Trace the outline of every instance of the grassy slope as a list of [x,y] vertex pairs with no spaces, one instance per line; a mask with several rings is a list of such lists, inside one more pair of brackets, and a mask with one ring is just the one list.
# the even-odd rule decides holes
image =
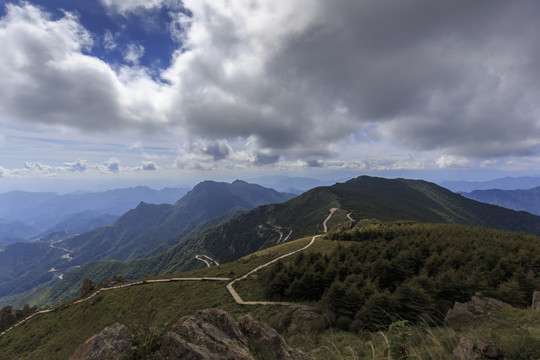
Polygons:
[[[83,303],[48,314],[42,315],[15,329],[0,339],[0,349],[3,359],[66,359],[81,342],[115,322],[136,326],[152,327],[158,331],[163,330],[168,323],[202,308],[215,307],[227,310],[235,317],[250,312],[255,314],[273,326],[279,325],[284,308],[280,306],[241,306],[236,304],[225,288],[226,283],[196,282],[149,284],[99,294],[94,304]],[[443,327],[428,327],[424,325],[395,327],[390,333],[387,329],[377,333],[362,332],[354,334],[331,328],[302,334],[288,339],[291,345],[306,352],[314,359],[384,359],[389,348],[398,341],[405,341],[409,354],[440,359],[452,359],[451,353],[461,336],[468,336],[472,339],[489,338],[496,341],[507,356],[540,349],[540,311],[510,309],[462,325],[454,329]],[[310,239],[306,238],[271,248],[218,267],[200,269],[180,274],[185,277],[214,276],[238,277],[276,257],[304,246]],[[349,242],[332,241],[319,239],[306,251],[329,253],[339,245],[348,246]],[[256,288],[249,286],[255,282],[249,280],[238,283],[235,287],[244,299],[261,299]],[[530,357],[520,357],[524,359],[533,358],[537,353],[532,353]]]
[[[98,295],[93,306],[86,302],[62,309],[56,312],[40,315],[0,338],[0,350],[2,359],[66,359],[71,355],[78,345],[107,326],[117,322],[135,326],[155,327],[157,329],[163,329],[167,323],[199,309],[214,307],[225,309],[235,316],[252,312],[266,319],[279,317],[281,306],[257,307],[242,307],[236,304],[226,289],[226,282],[172,282],[168,283],[149,284],[105,292]],[[305,246],[310,239],[296,241],[243,258],[234,263],[224,264],[218,267],[197,270],[180,274],[184,277],[215,276],[238,277],[277,256]],[[165,276],[152,278],[167,278]]]

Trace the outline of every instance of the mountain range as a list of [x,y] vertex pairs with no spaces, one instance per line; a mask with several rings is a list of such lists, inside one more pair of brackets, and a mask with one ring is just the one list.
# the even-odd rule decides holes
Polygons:
[[[17,268],[10,272],[0,283],[0,298],[31,290],[38,284],[49,284],[54,276],[63,276],[62,269],[79,266],[93,260],[107,259],[126,260],[148,255],[153,251],[162,252],[203,228],[215,225],[259,205],[285,201],[294,195],[279,193],[275,190],[237,180],[231,184],[208,181],[199,184],[190,191],[173,205],[165,204],[150,204],[142,202],[135,208],[128,211],[111,225],[103,226],[77,236],[47,237],[52,243],[37,242],[25,244],[33,252],[35,248],[48,247],[54,248],[55,252],[45,252],[40,258],[20,257],[19,244],[7,246],[0,255],[7,261],[0,261],[0,272],[5,271],[4,267],[11,263],[18,263]],[[53,275],[49,271],[52,267],[57,270]],[[32,267],[36,261],[40,265]]]
[[188,238],[178,239],[178,245],[167,251],[149,258],[142,258],[126,262],[110,261],[91,262],[71,272],[51,290],[51,301],[65,300],[76,294],[85,276],[100,281],[110,276],[120,274],[131,280],[140,278],[147,274],[177,272],[205,265],[196,259],[196,255],[206,255],[220,263],[229,262],[259,250],[290,240],[325,232],[321,220],[328,216],[330,209],[337,209],[328,223],[330,230],[364,219],[376,219],[384,221],[409,220],[432,223],[444,223],[470,225],[540,235],[540,217],[524,212],[518,212],[468,199],[435,184],[419,180],[387,179],[362,176],[343,183],[315,188],[284,203],[261,206],[221,224],[207,229]]
[[528,189],[540,186],[540,177],[523,176],[525,177],[505,177],[487,181],[445,181],[438,183],[442,186],[455,192],[470,192],[476,190],[500,189],[505,190]]
[[483,190],[475,190],[471,192],[461,193],[465,197],[486,203],[492,204],[519,211],[526,211],[540,216],[540,187],[535,187],[530,189],[508,190],[497,189]]
[[141,201],[158,204],[166,203],[172,204],[185,194],[190,189],[184,188],[167,188],[160,190],[154,190],[144,186],[111,190],[102,192],[60,195],[55,193],[47,193],[15,191],[0,194],[0,246],[19,241],[27,241],[57,231],[70,229],[72,233],[80,233],[88,231],[95,227],[112,223],[121,215],[133,208]]

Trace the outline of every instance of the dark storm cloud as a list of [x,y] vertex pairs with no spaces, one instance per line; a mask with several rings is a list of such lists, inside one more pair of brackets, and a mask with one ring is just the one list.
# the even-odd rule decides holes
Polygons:
[[[0,119],[64,125],[84,130],[108,132],[136,128],[177,128],[187,138],[207,144],[190,150],[216,160],[230,158],[234,151],[223,139],[233,139],[256,158],[255,165],[271,164],[283,159],[322,159],[335,156],[337,145],[363,139],[351,136],[368,128],[378,133],[379,140],[401,149],[430,150],[467,157],[491,157],[537,153],[540,142],[539,116],[540,76],[536,75],[540,66],[540,2],[533,0],[403,0],[302,0],[276,3],[268,0],[252,0],[249,6],[240,1],[184,0],[183,4],[190,16],[179,16],[184,33],[174,35],[183,39],[166,70],[153,75],[135,61],[131,67],[111,65],[87,54],[94,40],[73,15],[68,14],[54,21],[40,10],[26,3],[8,8],[7,15],[0,20]],[[127,2],[109,0],[102,3],[120,13],[159,8],[164,2],[159,0]]]
[[268,154],[256,153],[256,158],[254,162],[254,165],[260,166],[272,164],[276,163],[279,159],[280,155],[274,155]]
[[[538,41],[540,10],[540,3],[533,1],[448,1],[416,0],[400,1],[378,0],[338,1],[313,1],[314,14],[305,26],[280,37],[272,52],[261,55],[262,69],[258,76],[250,77],[248,72],[238,68],[233,77],[226,75],[213,57],[232,62],[242,59],[244,49],[237,43],[248,43],[254,35],[247,32],[242,36],[230,21],[218,22],[237,35],[228,39],[226,47],[214,42],[215,48],[203,58],[190,76],[188,90],[201,89],[195,101],[191,101],[184,108],[188,125],[194,133],[214,135],[224,132],[228,135],[256,136],[260,147],[295,156],[301,156],[297,150],[317,140],[321,149],[339,141],[370,123],[378,124],[387,140],[418,150],[438,149],[470,156],[497,156],[530,152],[539,142],[537,98],[540,92],[539,78],[535,76],[540,54]],[[221,33],[220,27],[209,24],[206,28],[210,34]]]

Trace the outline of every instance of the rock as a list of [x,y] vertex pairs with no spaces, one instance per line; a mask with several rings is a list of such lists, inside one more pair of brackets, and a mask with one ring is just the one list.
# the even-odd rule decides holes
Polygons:
[[533,296],[532,305],[532,309],[535,310],[540,310],[540,291],[534,291]]
[[488,359],[498,360],[502,360],[504,357],[502,353],[499,348],[498,348],[494,342],[486,339],[479,339],[477,342],[477,347],[483,356]]
[[290,348],[283,338],[282,338],[277,331],[256,318],[251,314],[239,317],[238,322],[243,333],[247,336],[251,343],[257,349],[264,349],[265,355],[272,354],[276,359],[283,360],[305,359],[304,355]]
[[[308,356],[289,347],[279,333],[254,316],[250,314],[241,317],[236,321],[225,311],[218,309],[207,309],[198,311],[194,315],[185,316],[173,324],[168,326],[166,332],[160,336],[156,348],[152,349],[159,358],[168,359],[201,360],[253,360],[262,358],[266,359],[287,360],[309,360]],[[75,351],[70,360],[88,359],[119,359],[127,356],[132,346],[137,346],[132,340],[132,331],[120,324],[114,324],[88,340]]]
[[456,324],[465,319],[476,317],[494,311],[511,307],[512,306],[499,300],[483,296],[481,293],[478,292],[472,297],[470,302],[464,303],[456,302],[453,308],[448,310],[444,320],[446,324],[451,326]]
[[83,344],[79,346],[70,358],[70,360],[112,360],[121,358],[132,345],[131,337],[133,332],[123,324],[115,323],[89,339]]
[[305,359],[305,355],[290,348],[282,337],[273,329],[250,314],[243,316],[236,321],[225,311],[217,309],[207,309],[199,311],[192,315],[181,318],[165,335],[162,344],[161,353],[164,358],[175,359],[200,360],[223,360],[227,359],[244,360],[252,360],[260,358],[262,353],[267,359],[286,360],[298,360]]
[[286,323],[284,324],[288,334],[293,336],[299,334],[305,333],[311,330],[313,323],[321,320],[321,315],[312,308],[307,306],[295,306],[288,309],[283,316],[283,318],[287,319]]
[[228,359],[249,360],[254,359],[250,353],[249,346],[247,341],[234,320],[229,314],[222,310],[216,309],[208,309],[198,311],[193,315],[183,317],[177,323],[172,326],[171,330],[165,334],[162,344],[161,352],[165,358],[176,359],[199,360],[208,359],[223,360]]
[[459,359],[464,360],[474,360],[479,359],[481,355],[473,341],[465,337],[462,337],[453,352],[453,355]]
[[481,358],[485,359],[498,360],[503,360],[504,358],[503,354],[493,341],[485,339],[478,339],[476,346],[473,341],[465,337],[462,337],[453,352],[453,355],[458,358],[464,360],[475,360]]
[[451,326],[466,319],[473,317],[474,315],[469,308],[469,304],[465,303],[455,302],[453,309],[449,309],[445,317],[444,321],[446,324]]

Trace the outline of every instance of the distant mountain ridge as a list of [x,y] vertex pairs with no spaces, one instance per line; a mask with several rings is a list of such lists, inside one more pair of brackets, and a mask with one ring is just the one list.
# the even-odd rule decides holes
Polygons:
[[[28,230],[23,233],[18,232],[18,236],[10,236],[18,240],[25,240],[51,232],[57,231],[61,223],[71,220],[75,214],[80,215],[84,213],[89,222],[96,221],[105,214],[118,216],[135,207],[141,201],[158,204],[165,203],[171,204],[175,202],[189,190],[185,188],[167,188],[160,190],[154,190],[144,186],[111,190],[102,192],[60,195],[53,193],[39,193],[15,191],[0,194],[0,223],[7,224],[15,222],[25,224]],[[6,227],[5,231],[15,233],[16,227],[10,229]],[[95,215],[93,220],[88,217],[91,213]],[[87,231],[89,225],[87,225],[82,231]],[[4,237],[0,231],[0,239]]]
[[455,192],[470,192],[476,190],[483,190],[498,189],[507,190],[528,189],[540,186],[540,177],[523,176],[525,177],[507,177],[486,181],[443,181],[439,185]]
[[232,216],[241,211],[247,211],[257,206],[272,203],[278,203],[290,199],[291,195],[285,195],[274,190],[237,180],[230,184],[221,182],[205,181],[197,185],[173,205],[163,204],[157,205],[141,202],[136,208],[129,211],[122,216],[112,225],[100,228],[62,242],[62,246],[74,251],[73,262],[78,265],[92,260],[105,259],[128,260],[146,255],[156,247],[173,237],[179,242],[186,237],[194,234],[201,224],[216,226],[217,222],[211,223],[212,219],[217,218],[221,221],[226,220],[222,216],[228,212]]
[[540,216],[540,186],[531,189],[515,190],[503,190],[499,189],[483,190],[477,190],[466,193],[460,193],[465,197],[482,202],[500,206],[518,211],[526,211]]
[[58,300],[67,294],[75,294],[85,276],[92,277],[99,281],[112,274],[121,274],[130,279],[135,279],[151,273],[171,273],[204,266],[194,257],[198,254],[206,254],[221,263],[232,261],[256,251],[276,245],[281,242],[324,232],[322,222],[329,214],[330,208],[338,208],[327,225],[330,229],[350,224],[351,220],[374,219],[385,221],[408,220],[431,223],[453,223],[535,234],[540,234],[540,217],[474,201],[429,182],[417,180],[389,179],[362,176],[343,183],[313,189],[284,203],[262,206],[185,240],[167,252],[145,259],[139,259],[128,262],[109,262],[105,261],[90,263],[72,272],[52,289],[53,300]]
[[[208,181],[199,184],[172,205],[168,204],[150,204],[142,202],[135,208],[128,211],[112,224],[98,228],[83,234],[58,241],[64,234],[60,232],[51,238],[56,249],[66,249],[59,254],[53,253],[54,259],[39,259],[53,268],[54,261],[67,264],[59,257],[69,252],[69,267],[82,265],[89,261],[105,259],[127,260],[150,255],[156,251],[163,252],[204,228],[218,224],[253,208],[259,205],[280,202],[290,199],[293,195],[280,193],[275,190],[237,180],[231,184]],[[53,274],[49,274],[41,267],[36,267],[35,270],[30,269],[24,274],[15,274],[9,279],[9,283],[19,283],[22,290],[22,276],[31,275],[35,278],[42,278],[42,284],[50,280]],[[13,287],[5,287],[0,281],[0,297],[12,295]],[[8,246],[3,254],[5,258],[16,255]],[[43,246],[37,243],[28,245]],[[32,258],[27,263],[31,266]]]

